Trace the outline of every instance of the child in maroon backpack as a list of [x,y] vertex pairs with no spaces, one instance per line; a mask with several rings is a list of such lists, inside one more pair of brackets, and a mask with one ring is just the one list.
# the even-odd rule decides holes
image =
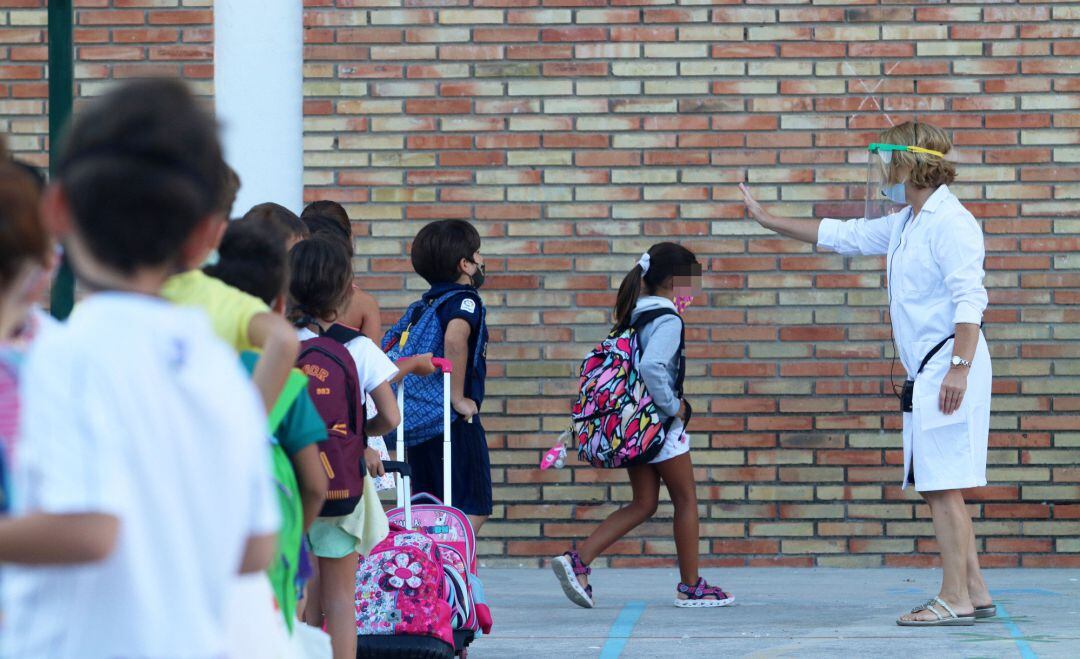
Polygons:
[[[684,372],[683,322],[680,315],[700,286],[701,267],[693,252],[669,241],[652,246],[624,278],[617,295],[614,334],[635,326],[642,351],[638,371],[667,428],[667,438],[658,455],[649,462],[628,467],[633,501],[608,516],[576,549],[553,559],[552,567],[569,599],[579,606],[593,608],[592,588],[588,583],[589,564],[614,543],[654,514],[658,504],[660,482],[664,482],[674,506],[674,531],[681,581],[678,585],[675,605],[681,607],[713,607],[730,605],[735,599],[719,588],[709,586],[699,574],[699,519],[689,439],[684,430],[692,410],[682,395],[682,379]],[[642,320],[641,327],[632,325],[646,312],[656,318]]]
[[[318,518],[307,535],[313,552],[318,558],[318,577],[308,590],[311,601],[307,608],[307,623],[318,627],[325,621],[327,631],[331,636],[335,659],[353,659],[356,655],[355,588],[359,543],[373,538],[362,538],[367,507],[362,503],[352,511]],[[353,278],[350,253],[339,241],[319,236],[295,244],[290,253],[290,319],[298,329],[301,342],[314,339],[333,329],[348,329],[336,323],[351,294]],[[396,399],[388,381],[398,374],[398,369],[370,339],[352,330],[353,337],[343,344],[354,363],[360,390],[359,415],[363,416],[363,405],[369,396],[374,402],[377,415],[360,425],[366,435],[383,435],[396,428],[400,420]],[[369,476],[374,477],[385,473],[377,452],[367,447],[364,454]],[[345,400],[339,407],[349,407],[355,403]],[[357,409],[351,409],[349,415],[357,415]],[[345,396],[346,391],[330,393]]]

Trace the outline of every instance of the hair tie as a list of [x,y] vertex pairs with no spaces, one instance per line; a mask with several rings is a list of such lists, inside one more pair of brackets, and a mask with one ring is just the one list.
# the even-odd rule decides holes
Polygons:
[[650,267],[651,262],[651,258],[649,252],[645,252],[640,258],[637,264],[642,270],[643,276],[647,273]]

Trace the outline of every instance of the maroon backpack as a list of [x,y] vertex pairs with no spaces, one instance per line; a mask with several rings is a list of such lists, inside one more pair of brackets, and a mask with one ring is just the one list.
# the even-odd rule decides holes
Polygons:
[[329,517],[351,514],[362,496],[365,471],[364,454],[367,444],[365,429],[366,416],[362,398],[362,391],[355,363],[344,344],[362,335],[357,331],[336,323],[316,337],[303,341],[296,365],[308,376],[308,391],[327,428],[328,440],[319,443],[320,458],[329,479],[326,501],[319,515]]

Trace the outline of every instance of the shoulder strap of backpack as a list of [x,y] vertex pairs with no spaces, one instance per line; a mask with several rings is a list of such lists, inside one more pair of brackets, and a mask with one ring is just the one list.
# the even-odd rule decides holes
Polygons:
[[442,295],[430,303],[428,307],[436,309],[453,299],[462,296],[467,296],[479,301],[479,295],[475,291],[466,289],[454,289]]
[[636,332],[641,332],[648,324],[657,319],[666,316],[675,316],[679,319],[680,325],[679,366],[675,384],[676,392],[681,399],[684,392],[684,385],[686,368],[685,349],[685,324],[679,314],[673,309],[664,307],[643,312],[630,326]]
[[364,336],[358,329],[353,328],[337,323],[333,323],[330,327],[323,331],[321,335],[338,342],[344,345],[356,338]]

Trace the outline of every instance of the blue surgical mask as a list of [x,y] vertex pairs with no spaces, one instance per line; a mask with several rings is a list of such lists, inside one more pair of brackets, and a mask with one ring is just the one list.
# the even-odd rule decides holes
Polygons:
[[904,183],[897,183],[897,184],[887,187],[882,190],[882,194],[895,204],[902,205],[906,205],[906,195]]

